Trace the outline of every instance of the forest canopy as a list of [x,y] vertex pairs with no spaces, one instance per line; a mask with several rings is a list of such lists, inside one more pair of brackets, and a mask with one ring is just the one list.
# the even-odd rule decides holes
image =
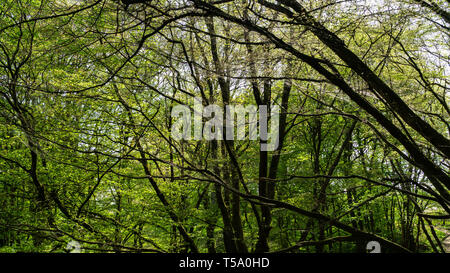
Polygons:
[[[75,246],[85,252],[217,253],[314,252],[366,252],[368,242],[379,242],[382,252],[450,252],[450,91],[450,17],[448,0],[156,0],[0,0],[0,252],[69,252]],[[190,132],[210,130],[216,138],[174,137],[173,130],[177,124]],[[236,118],[227,109],[234,105],[248,110],[257,109],[260,119]],[[243,137],[228,138],[226,122],[232,118],[244,127]],[[179,113],[187,113],[189,122],[179,123]],[[205,126],[214,117],[221,121],[212,128]],[[275,132],[272,139],[263,137],[267,128]],[[265,149],[270,140],[277,141],[273,149]],[[268,111],[267,120],[261,120],[262,110]],[[203,114],[195,115],[197,107],[203,108]],[[258,129],[258,135],[252,135],[252,128]]]

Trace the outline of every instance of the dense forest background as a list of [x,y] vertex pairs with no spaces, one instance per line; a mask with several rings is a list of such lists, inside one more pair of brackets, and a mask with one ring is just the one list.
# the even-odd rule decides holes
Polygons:
[[[0,0],[0,252],[66,252],[68,244],[79,243],[83,252],[241,252],[366,252],[367,242],[380,242],[382,252],[448,252],[450,248],[450,166],[449,51],[450,17],[448,0],[204,0]],[[274,151],[261,151],[264,140],[176,140],[171,135],[173,106],[183,104],[193,106],[193,97],[200,97],[204,106],[215,104],[224,107],[229,104],[280,106],[279,147]]]

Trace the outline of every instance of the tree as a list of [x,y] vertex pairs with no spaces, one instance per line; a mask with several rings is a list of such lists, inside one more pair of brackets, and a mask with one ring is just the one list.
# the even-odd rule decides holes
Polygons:
[[[368,241],[379,240],[386,252],[445,252],[441,242],[445,226],[441,221],[450,217],[449,139],[448,76],[448,3],[425,1],[275,1],[123,1],[98,0],[79,2],[22,0],[17,3],[4,0],[0,14],[0,102],[2,106],[0,121],[1,146],[0,169],[2,215],[0,219],[0,249],[4,251],[64,251],[66,242],[77,240],[85,251],[108,252],[363,252]],[[218,106],[225,122],[231,118],[227,110],[228,105],[254,105],[274,112],[274,106],[280,106],[278,144],[274,151],[263,150],[266,140],[226,139],[226,123],[220,128],[224,140],[174,139],[170,131],[176,120],[171,111],[178,105],[185,105],[192,111],[196,106],[195,97],[203,107]]]

